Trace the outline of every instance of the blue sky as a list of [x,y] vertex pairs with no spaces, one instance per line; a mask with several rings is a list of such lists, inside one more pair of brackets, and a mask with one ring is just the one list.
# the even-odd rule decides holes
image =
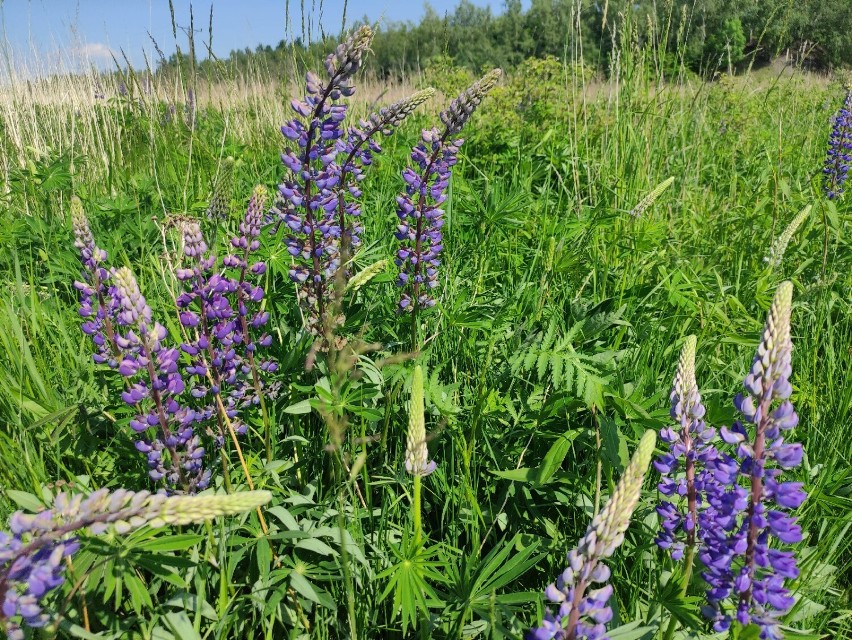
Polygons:
[[[175,50],[168,0],[0,0],[0,22],[6,42],[19,60],[34,57],[43,60],[82,51],[94,63],[106,66],[112,64],[111,52],[123,50],[137,68],[144,63],[143,50],[154,60],[153,47],[148,36],[149,31],[167,56]],[[328,33],[337,33],[340,29],[345,0],[289,0],[289,26],[287,20],[287,0],[193,0],[192,5],[195,18],[196,42],[208,40],[208,28],[211,4],[213,8],[213,51],[218,56],[225,56],[232,50],[264,44],[276,44],[282,39],[301,35],[302,21],[301,5],[305,6],[305,19],[315,37],[321,23]],[[349,0],[346,9],[348,22],[366,15],[372,20],[397,21],[409,20],[416,21],[424,14],[425,3],[421,0]],[[173,0],[178,27],[189,27],[189,0]],[[429,5],[441,14],[454,8],[459,0],[430,0]],[[496,13],[502,9],[503,0],[470,0],[477,6],[490,6]],[[185,48],[186,36],[178,31],[178,42]]]

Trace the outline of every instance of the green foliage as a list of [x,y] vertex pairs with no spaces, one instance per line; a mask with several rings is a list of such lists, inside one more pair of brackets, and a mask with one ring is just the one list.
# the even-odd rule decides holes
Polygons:
[[[265,535],[256,514],[175,531],[173,536],[87,539],[55,604],[64,612],[58,637],[200,638],[332,638],[349,632],[351,602],[358,637],[517,637],[541,614],[543,586],[551,582],[644,430],[668,424],[668,391],[681,337],[694,332],[706,346],[696,360],[712,425],[730,424],[732,399],[749,364],[771,293],[784,277],[796,283],[793,378],[807,460],[798,477],[811,496],[799,512],[805,537],[796,606],[785,623],[804,637],[849,636],[850,523],[852,374],[850,200],[822,203],[818,182],[829,120],[841,96],[839,87],[808,75],[724,77],[716,83],[693,83],[684,68],[709,69],[694,17],[679,3],[637,3],[626,31],[626,3],[591,4],[583,2],[578,35],[567,2],[536,0],[526,11],[518,1],[506,4],[510,21],[470,7],[446,19],[430,11],[421,25],[389,28],[373,47],[384,74],[403,76],[430,58],[429,81],[450,94],[465,82],[471,67],[506,61],[518,66],[483,105],[461,154],[446,203],[445,256],[437,306],[418,361],[429,374],[424,384],[427,443],[438,470],[422,479],[422,542],[410,535],[411,480],[405,473],[407,322],[396,314],[392,263],[399,171],[428,116],[406,125],[389,140],[365,184],[364,245],[351,271],[361,276],[345,294],[346,332],[361,351],[342,380],[322,360],[306,371],[312,353],[287,274],[291,260],[278,235],[261,235],[279,393],[269,402],[273,428],[271,461],[265,455],[258,418],[251,421],[244,452],[256,485],[274,493]],[[65,213],[71,191],[84,199],[95,232],[116,263],[134,266],[154,307],[170,309],[172,237],[159,231],[167,212],[203,218],[222,161],[234,156],[232,213],[258,182],[272,189],[279,179],[279,96],[259,95],[248,101],[200,102],[191,120],[182,103],[137,93],[132,100],[112,100],[76,115],[53,105],[31,120],[27,104],[17,107],[39,149],[4,134],[0,146],[8,164],[0,197],[0,504],[3,515],[55,483],[147,488],[144,464],[133,447],[128,415],[107,392],[111,374],[95,369],[75,311],[73,280],[80,276]],[[686,598],[676,593],[677,574],[652,542],[657,524],[651,479],[621,549],[612,559],[616,612],[611,638],[650,638],[674,615],[684,637],[706,637],[697,583]],[[732,43],[740,20],[745,65],[757,47],[776,47],[798,23],[788,20],[783,32],[761,28],[768,18],[755,3],[707,3],[707,17],[727,15]],[[789,242],[782,263],[770,270],[762,260],[791,219],[809,203],[811,213]],[[266,56],[284,66],[293,51],[284,47],[233,57],[233,72]],[[673,175],[672,185],[635,219],[628,213]],[[346,422],[335,443],[320,416],[325,412]],[[227,444],[228,479],[238,489],[245,481]],[[481,39],[461,57],[453,33]],[[94,134],[65,140],[70,123]],[[591,73],[600,55],[609,77]]]

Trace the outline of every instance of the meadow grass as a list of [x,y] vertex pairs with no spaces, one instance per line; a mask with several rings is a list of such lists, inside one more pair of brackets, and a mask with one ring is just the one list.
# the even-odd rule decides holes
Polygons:
[[[267,516],[274,533],[264,537],[255,516],[155,540],[149,534],[92,545],[73,567],[81,587],[62,598],[62,635],[149,638],[409,637],[416,622],[421,637],[516,637],[539,618],[543,590],[618,477],[643,432],[668,423],[668,392],[683,337],[698,337],[697,374],[712,425],[734,420],[732,399],[748,369],[775,286],[786,278],[795,283],[793,381],[806,462],[795,474],[810,494],[800,512],[802,577],[794,583],[798,601],[787,620],[790,638],[843,638],[852,635],[850,602],[852,346],[850,200],[824,201],[819,180],[830,118],[842,98],[839,84],[809,75],[757,73],[710,82],[663,82],[643,52],[626,48],[609,80],[578,81],[570,64],[547,76],[511,75],[471,122],[446,205],[445,258],[437,308],[426,315],[423,356],[429,449],[439,468],[422,482],[424,549],[406,539],[411,489],[403,470],[407,419],[404,362],[378,363],[408,350],[408,320],[395,314],[397,295],[388,267],[346,301],[347,330],[378,346],[356,363],[359,379],[341,403],[349,417],[342,452],[362,466],[343,479],[327,450],[329,435],[312,402],[328,385],[329,371],[305,370],[309,347],[288,272],[291,259],[276,237],[263,236],[267,291],[281,391],[271,404],[273,456],[267,461],[257,423],[244,447],[253,480],[276,496]],[[8,513],[51,483],[146,488],[144,463],[133,448],[126,409],[112,396],[79,330],[73,282],[80,275],[69,222],[69,196],[82,196],[94,230],[115,265],[132,265],[149,300],[166,315],[174,286],[163,256],[175,249],[157,227],[171,214],[202,216],[223,158],[236,158],[231,226],[256,183],[274,188],[282,175],[280,127],[296,85],[258,74],[198,90],[190,103],[185,79],[157,80],[148,93],[141,78],[127,78],[129,95],[120,95],[118,78],[81,76],[6,85],[0,93],[0,378],[0,512]],[[656,547],[655,480],[649,480],[625,543],[613,559],[614,627],[638,620],[612,638],[658,637],[671,615],[699,630],[698,602],[677,595],[677,570]],[[393,254],[399,172],[420,129],[436,120],[439,96],[389,138],[365,189],[363,247],[354,259],[356,272]],[[774,270],[764,261],[775,238],[808,203],[813,208]],[[369,85],[357,98],[356,114],[408,90]],[[670,176],[675,180],[637,217],[629,213]],[[401,604],[387,587],[393,575],[410,582]],[[234,455],[230,480],[237,489],[245,482]]]

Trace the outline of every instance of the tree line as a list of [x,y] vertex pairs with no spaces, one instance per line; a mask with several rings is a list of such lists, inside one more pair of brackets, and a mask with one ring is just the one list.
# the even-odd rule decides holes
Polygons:
[[[566,62],[582,62],[606,74],[613,51],[627,43],[653,48],[657,59],[673,69],[686,69],[708,77],[720,70],[735,70],[744,66],[765,64],[781,54],[810,69],[824,70],[852,64],[852,0],[533,0],[526,9],[519,0],[506,0],[499,12],[461,0],[452,12],[440,14],[427,4],[421,21],[380,24],[371,48],[374,56],[370,68],[382,76],[402,78],[422,71],[435,57],[450,58],[455,64],[477,72],[498,66],[511,70],[527,58],[553,56]],[[341,34],[328,34],[312,40],[306,36],[231,52],[227,59],[194,61],[194,55],[175,54],[160,60],[159,71],[168,71],[187,64],[196,65],[196,71],[241,73],[257,67],[284,74],[320,57]],[[364,17],[355,24],[369,22]]]

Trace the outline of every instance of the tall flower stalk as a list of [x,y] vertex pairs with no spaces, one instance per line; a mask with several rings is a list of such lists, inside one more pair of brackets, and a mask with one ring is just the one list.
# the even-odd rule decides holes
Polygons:
[[[568,555],[568,566],[554,583],[547,587],[545,594],[549,600],[559,605],[556,613],[547,611],[541,626],[530,630],[526,635],[527,640],[606,640],[606,624],[612,619],[612,610],[607,604],[614,588],[606,583],[610,578],[610,569],[600,561],[611,556],[622,542],[632,514],[638,503],[645,474],[652,458],[656,441],[656,433],[648,430],[642,438],[613,493],[603,509],[595,515],[584,536]],[[605,586],[591,589],[597,583]]]
[[268,502],[272,495],[266,491],[245,492],[231,495],[169,496],[121,489],[111,492],[101,488],[87,496],[59,493],[51,508],[35,514],[16,512],[11,516],[9,533],[0,530],[0,630],[5,630],[9,640],[22,640],[25,636],[21,625],[33,628],[44,627],[51,619],[43,610],[41,601],[64,582],[65,559],[70,558],[79,548],[79,534],[96,535],[109,531],[124,535],[145,526],[155,528],[170,525],[183,525],[250,510]]
[[236,307],[239,320],[240,337],[248,367],[243,361],[242,373],[250,376],[253,393],[245,400],[249,406],[257,405],[261,407],[267,462],[272,460],[270,421],[265,397],[267,392],[275,391],[271,385],[267,387],[264,382],[264,374],[272,374],[278,370],[278,364],[272,359],[263,359],[258,356],[258,347],[270,347],[272,340],[271,335],[263,331],[271,315],[263,307],[264,289],[252,281],[266,274],[266,264],[254,257],[260,246],[259,236],[264,223],[268,193],[264,187],[257,186],[250,200],[245,215],[239,226],[239,234],[231,238],[230,242],[233,252],[223,259],[223,264],[236,270]]
[[339,196],[335,189],[339,182],[340,170],[337,160],[339,151],[338,142],[344,138],[343,124],[348,107],[341,101],[354,95],[353,75],[361,68],[362,59],[372,40],[374,33],[367,25],[359,29],[325,59],[326,81],[311,71],[306,78],[306,95],[303,100],[293,100],[290,105],[297,116],[281,127],[282,134],[294,146],[288,147],[281,157],[290,174],[279,187],[278,211],[281,219],[290,231],[285,242],[294,261],[290,276],[297,286],[298,297],[305,312],[307,329],[319,336],[326,319],[326,293],[340,264],[339,241],[342,230],[338,218]]
[[801,528],[787,511],[799,506],[806,497],[801,483],[782,480],[783,471],[800,465],[803,455],[802,445],[785,442],[784,433],[797,425],[799,419],[789,398],[793,389],[790,383],[792,346],[790,327],[793,285],[785,281],[777,289],[752,366],[744,381],[745,393],[736,396],[735,405],[744,419],[719,430],[723,441],[736,446],[734,456],[721,455],[711,464],[718,486],[708,493],[709,506],[705,513],[709,524],[699,556],[706,568],[703,575],[709,586],[706,613],[713,619],[716,632],[728,629],[733,619],[744,625],[751,623],[760,626],[760,636],[765,640],[776,640],[782,637],[778,626],[780,617],[794,603],[785,585],[785,580],[799,576],[793,551],[769,547],[772,538],[786,545],[802,540]]
[[[306,97],[290,104],[296,116],[280,129],[291,145],[281,157],[289,173],[280,186],[276,208],[280,219],[288,229],[286,243],[293,260],[289,275],[295,283],[308,330],[316,336],[325,336],[343,323],[340,305],[347,275],[346,264],[359,245],[362,232],[360,198],[366,168],[373,164],[373,155],[382,151],[376,139],[380,135],[388,135],[435,92],[431,89],[424,90],[382,109],[347,129],[344,125],[348,110],[346,99],[355,94],[354,78],[375,33],[364,25],[325,59],[326,80],[311,71],[306,75]],[[342,266],[342,277],[340,287],[335,282]]]
[[[671,405],[670,415],[677,422],[677,428],[666,427],[660,430],[660,439],[669,445],[669,450],[654,461],[654,466],[663,476],[658,488],[668,499],[661,502],[656,509],[661,521],[661,528],[655,540],[658,546],[671,552],[672,558],[678,561],[685,559],[681,591],[685,595],[691,578],[697,539],[702,538],[703,530],[699,528],[699,512],[705,487],[713,478],[705,470],[705,463],[717,455],[711,443],[716,431],[706,425],[703,419],[705,411],[695,376],[695,357],[697,341],[693,334],[686,338],[681,353],[670,397]],[[676,620],[672,617],[664,637],[668,640],[674,633]],[[685,508],[677,503],[686,499]]]
[[[250,488],[254,488],[237,436],[248,431],[243,414],[250,407],[262,406],[267,457],[272,456],[265,396],[275,388],[264,384],[264,376],[278,370],[276,362],[259,356],[259,349],[270,345],[272,338],[264,329],[270,314],[263,309],[264,289],[254,281],[266,272],[265,262],[256,259],[261,228],[265,218],[265,189],[259,188],[254,192],[238,232],[230,241],[232,252],[222,260],[222,269],[207,245],[198,222],[182,221],[182,257],[175,274],[184,287],[175,300],[185,340],[179,345],[186,358],[181,360],[178,348],[167,347],[167,330],[153,319],[153,314],[129,268],[108,271],[105,252],[97,247],[78,198],[72,201],[72,224],[83,267],[83,281],[74,284],[80,292],[83,331],[91,336],[95,345],[95,361],[116,369],[126,380],[122,399],[137,412],[130,425],[142,437],[136,447],[147,456],[151,479],[164,482],[172,490],[194,492],[208,486],[211,472],[202,468],[206,450],[201,441],[207,431],[218,450],[230,434]],[[229,487],[227,463],[222,451],[224,480]]]
[[829,136],[828,147],[823,172],[823,189],[828,199],[832,200],[842,196],[852,160],[852,88],[846,94],[843,104],[832,119],[832,128]]
[[128,380],[128,387],[121,395],[122,399],[138,412],[129,425],[143,437],[136,444],[136,448],[147,456],[150,476],[155,482],[164,478],[169,487],[191,493],[209,485],[210,471],[204,470],[202,462],[205,451],[194,431],[194,424],[204,418],[191,408],[180,403],[178,399],[186,386],[178,368],[178,348],[166,347],[167,330],[160,324],[153,321],[151,309],[141,292],[134,276],[128,268],[123,267],[113,272],[110,294],[116,317],[116,343],[121,351],[118,372]]
[[82,331],[92,339],[95,349],[93,356],[94,361],[99,364],[106,364],[112,368],[117,368],[118,364],[117,357],[119,350],[115,342],[115,331],[108,304],[109,281],[110,273],[105,265],[108,258],[107,252],[97,246],[81,201],[76,195],[71,198],[71,216],[75,247],[79,250],[81,263],[83,268],[81,280],[74,283],[80,298],[79,314],[83,318]]
[[394,261],[400,270],[396,283],[402,289],[398,310],[412,314],[412,342],[414,350],[418,348],[417,327],[417,315],[419,310],[434,306],[435,300],[430,292],[437,286],[443,238],[444,213],[440,206],[447,198],[446,192],[459,149],[465,140],[457,137],[472,114],[487,94],[496,84],[502,74],[501,69],[494,69],[459,95],[440,116],[444,128],[423,129],[420,143],[412,150],[411,157],[414,166],[405,169],[401,175],[406,184],[405,191],[397,196],[399,224],[395,236],[402,243]]

